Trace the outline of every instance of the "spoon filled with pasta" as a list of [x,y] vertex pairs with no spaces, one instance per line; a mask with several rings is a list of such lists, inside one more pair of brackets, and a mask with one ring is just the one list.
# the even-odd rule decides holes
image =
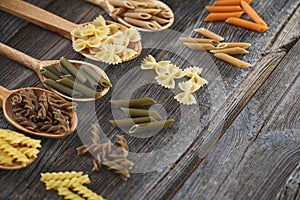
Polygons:
[[0,85],[0,108],[2,106],[4,115],[11,124],[20,130],[30,134],[50,138],[59,138],[64,137],[72,133],[76,129],[78,121],[75,109],[75,104],[67,101],[53,92],[39,88],[24,88],[13,90],[8,90]]
[[56,32],[68,39],[72,40],[74,50],[91,59],[114,65],[134,59],[141,53],[142,47],[140,40],[141,40],[139,32],[133,28],[128,28],[121,24],[115,22],[107,21],[101,16],[97,17],[94,21],[83,24],[76,24],[53,14],[47,11],[21,0],[11,0],[7,1],[0,1],[0,9],[22,18],[51,31]]
[[98,67],[92,64],[86,62],[73,60],[68,60],[63,57],[60,58],[60,60],[46,60],[42,61],[34,58],[8,46],[0,42],[0,54],[20,63],[21,64],[33,70],[39,77],[42,82],[46,88],[67,99],[77,101],[92,101],[100,98],[104,96],[109,90],[112,85],[108,77],[104,71]]
[[174,15],[172,10],[164,3],[158,0],[149,0],[145,1],[139,0],[85,0],[96,5],[98,5],[104,9],[111,17],[120,23],[128,27],[133,27],[141,31],[152,32],[156,31],[160,31],[169,28],[173,24],[174,20]]

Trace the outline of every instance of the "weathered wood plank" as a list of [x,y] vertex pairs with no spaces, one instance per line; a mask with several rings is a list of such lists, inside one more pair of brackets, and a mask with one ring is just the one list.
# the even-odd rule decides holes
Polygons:
[[[300,40],[295,47],[291,49],[289,54],[281,61],[279,65],[251,101],[238,118],[222,138],[214,150],[199,166],[177,194],[174,199],[180,199],[184,198],[191,199],[274,199],[279,191],[298,164],[300,159],[300,147],[299,149],[300,137],[299,130],[300,124],[299,101],[300,71],[297,67],[300,61],[298,53],[300,49]],[[290,196],[297,195],[297,188],[294,194],[290,192]]]
[[[261,52],[270,48],[276,40],[277,34],[284,26],[299,3],[291,0],[284,2],[279,1],[253,2],[261,11],[268,7],[263,16],[270,25],[270,30],[263,35],[220,23],[204,23],[203,20],[207,13],[203,8],[207,4],[212,4],[213,0],[201,1],[188,0],[176,2],[166,1],[175,12],[176,20],[172,29],[178,32],[170,34],[166,32],[143,34],[143,42],[148,49],[143,50],[142,54],[137,60],[117,66],[108,66],[98,63],[98,66],[105,68],[114,85],[122,83],[126,86],[119,86],[110,91],[108,95],[93,104],[79,104],[80,109],[78,113],[80,120],[79,128],[77,132],[67,138],[58,140],[51,140],[43,139],[43,147],[37,162],[25,169],[12,172],[0,171],[0,182],[4,189],[0,191],[0,198],[21,199],[31,197],[35,199],[58,199],[57,193],[53,191],[45,192],[44,186],[39,180],[39,173],[47,171],[83,170],[91,176],[92,182],[89,187],[108,199],[157,199],[170,197],[189,175],[199,163],[199,159],[203,158],[214,146],[218,139],[238,114],[232,113],[240,111],[286,52],[270,54],[262,61],[270,62],[264,71],[264,65],[259,64],[252,68],[244,70],[240,70],[220,61],[213,60],[218,67],[205,66],[214,58],[198,52],[192,52],[177,41],[179,34],[197,36],[191,31],[196,27],[204,26],[225,36],[228,40],[237,41],[247,41],[253,43],[251,54],[243,57],[248,61],[255,64],[262,58]],[[179,145],[172,147],[176,149],[181,148],[179,154],[171,155],[176,158],[177,162],[153,172],[141,173],[135,173],[129,181],[123,182],[120,177],[107,170],[103,169],[99,172],[90,172],[92,165],[90,156],[76,157],[75,150],[89,135],[85,133],[92,122],[98,119],[107,137],[115,141],[114,135],[121,132],[117,129],[112,127],[107,121],[114,116],[107,100],[115,96],[115,92],[128,89],[128,84],[133,82],[145,84],[133,92],[133,96],[149,95],[157,99],[170,117],[174,117],[177,122],[172,129],[166,131],[159,135],[149,139],[134,138],[126,135],[130,148],[132,152],[145,153],[161,149],[168,145],[172,144],[174,138],[189,145]],[[172,92],[159,87],[153,83],[154,75],[150,73],[137,70],[141,59],[150,53],[159,59],[170,59],[179,66],[190,67],[189,59],[193,59],[195,64],[204,68],[203,74],[211,84],[196,95],[199,107],[194,108],[186,107],[180,108],[178,104],[173,98]],[[44,59],[55,59],[62,55],[74,59],[85,59],[80,55],[73,52],[70,42],[60,36],[27,23],[16,32],[17,25],[8,26],[6,33],[10,34],[10,36],[5,35],[2,41],[37,58]],[[83,1],[48,1],[44,8],[77,23],[91,20],[99,14],[104,14],[103,10]],[[33,72],[7,59],[0,57],[2,63],[4,67],[0,69],[1,75],[0,84],[11,89],[26,86],[42,86]],[[156,156],[156,160],[143,161],[146,168],[157,164],[165,165],[169,155]],[[227,120],[214,116],[221,107],[223,116],[228,116]],[[13,21],[18,19],[1,12],[3,19],[9,18]],[[1,112],[1,127],[9,127],[5,121]],[[223,88],[214,92],[215,86],[222,81]],[[211,133],[210,124],[216,126],[217,134]],[[180,126],[187,127],[184,131],[191,131],[186,134],[179,132]],[[234,100],[234,105],[226,105],[226,102],[230,102]],[[4,27],[8,22],[4,21],[0,26]],[[32,1],[35,5],[39,5],[37,0]],[[174,137],[177,133],[181,138]],[[274,13],[279,13],[276,19]],[[128,79],[124,80],[128,74],[130,75]],[[187,149],[187,154],[181,154]],[[95,115],[90,114],[94,109]],[[132,94],[125,94],[126,98]],[[158,50],[160,46],[164,51]],[[188,149],[190,143],[194,144]],[[11,75],[11,70],[16,73]],[[192,141],[197,135],[196,141]],[[231,94],[235,95],[228,99]],[[187,117],[182,117],[184,113]]]

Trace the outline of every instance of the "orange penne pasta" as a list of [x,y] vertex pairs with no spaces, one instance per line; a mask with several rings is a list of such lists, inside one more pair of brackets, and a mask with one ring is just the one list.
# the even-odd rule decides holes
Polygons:
[[[241,5],[241,1],[243,0],[218,0],[220,1],[216,1],[213,5],[214,6],[228,6]],[[250,3],[253,1],[251,0],[244,0],[248,3]]]
[[218,21],[225,20],[230,17],[240,17],[243,13],[243,11],[239,12],[235,12],[221,13],[211,13],[206,17],[204,21]]
[[257,13],[247,2],[243,1],[241,1],[241,5],[246,14],[255,22],[263,25],[267,26],[267,24],[265,22]]
[[255,23],[250,21],[235,17],[232,17],[228,18],[225,22],[230,24],[238,26],[249,29],[254,31],[261,32],[265,32],[268,28],[267,26]]
[[209,12],[216,13],[214,12],[220,13],[218,12],[222,13],[231,12],[236,12],[243,11],[243,9],[238,5],[234,6],[207,6],[205,7]]

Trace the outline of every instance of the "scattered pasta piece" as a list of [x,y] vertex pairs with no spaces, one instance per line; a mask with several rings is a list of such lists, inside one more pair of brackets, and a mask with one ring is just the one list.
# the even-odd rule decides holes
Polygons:
[[231,17],[229,18],[225,21],[226,23],[238,26],[249,29],[250,30],[256,31],[259,32],[264,32],[269,29],[268,28],[268,27],[264,25],[259,24],[243,19],[235,17]]
[[224,39],[223,37],[217,34],[202,27],[203,28],[199,28],[195,29],[195,33],[196,32],[210,39],[212,39],[218,41],[223,41]]
[[180,82],[178,85],[179,87],[183,92],[176,95],[174,98],[179,102],[186,105],[196,104],[197,102],[195,98],[192,93],[200,89],[201,87],[201,86],[191,81],[186,81],[184,82]]
[[131,170],[134,164],[134,163],[127,159],[129,149],[126,141],[124,137],[117,135],[118,143],[117,141],[118,147],[114,146],[111,142],[104,143],[100,143],[101,141],[99,136],[100,132],[100,128],[98,124],[93,124],[91,132],[92,134],[92,144],[88,145],[81,146],[77,148],[78,154],[79,156],[88,152],[92,153],[96,157],[93,161],[94,166],[93,170],[99,171],[101,169],[101,165],[104,165],[110,169],[121,175],[124,180],[130,178],[129,170]]
[[[107,24],[103,17],[100,15],[91,23],[75,29],[70,33],[74,38],[73,47],[75,51],[85,53],[83,52],[88,52],[95,58],[107,63],[112,64],[117,64],[132,59],[137,53],[136,51],[128,47],[132,43],[141,41],[141,36],[137,30],[132,28],[128,28],[122,31],[115,23]],[[124,47],[119,49],[120,51],[111,51],[112,48],[107,49],[105,44],[114,45],[120,45]]]
[[238,67],[245,68],[250,66],[252,65],[248,63],[233,57],[227,54],[223,53],[218,53],[214,54],[214,56],[231,64]]
[[42,141],[34,139],[33,139],[22,134],[6,129],[0,129],[0,165],[3,166],[7,167],[20,165],[23,167],[27,166],[30,162],[30,159],[34,159],[36,158],[39,151],[40,150],[36,149],[41,147],[40,142]]
[[58,191],[58,195],[63,196],[65,200],[66,199],[87,199],[104,200],[103,198],[86,187],[82,185],[85,184],[89,184],[90,182],[88,175],[83,175],[83,172],[55,172],[51,173],[47,172],[48,173],[43,173],[41,174],[41,178],[40,180],[46,184],[46,190],[54,189]]

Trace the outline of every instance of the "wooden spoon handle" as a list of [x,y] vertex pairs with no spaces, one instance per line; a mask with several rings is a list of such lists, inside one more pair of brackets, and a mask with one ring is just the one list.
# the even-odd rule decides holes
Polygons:
[[51,13],[33,5],[21,0],[1,0],[0,3],[0,9],[1,9],[12,14],[31,22],[42,27],[54,32],[56,32],[65,37],[71,40],[71,36],[70,32],[78,26],[78,25],[66,20]]
[[86,1],[98,6],[102,7],[106,13],[109,13],[107,14],[111,15],[112,10],[108,4],[107,0],[86,0]]
[[41,61],[34,58],[21,52],[6,45],[2,43],[0,43],[0,54],[17,62],[35,71],[35,72],[39,72],[39,66]]
[[7,98],[8,98],[11,93],[12,92],[8,90],[2,86],[0,86],[0,106],[2,109],[4,105],[3,104]]

